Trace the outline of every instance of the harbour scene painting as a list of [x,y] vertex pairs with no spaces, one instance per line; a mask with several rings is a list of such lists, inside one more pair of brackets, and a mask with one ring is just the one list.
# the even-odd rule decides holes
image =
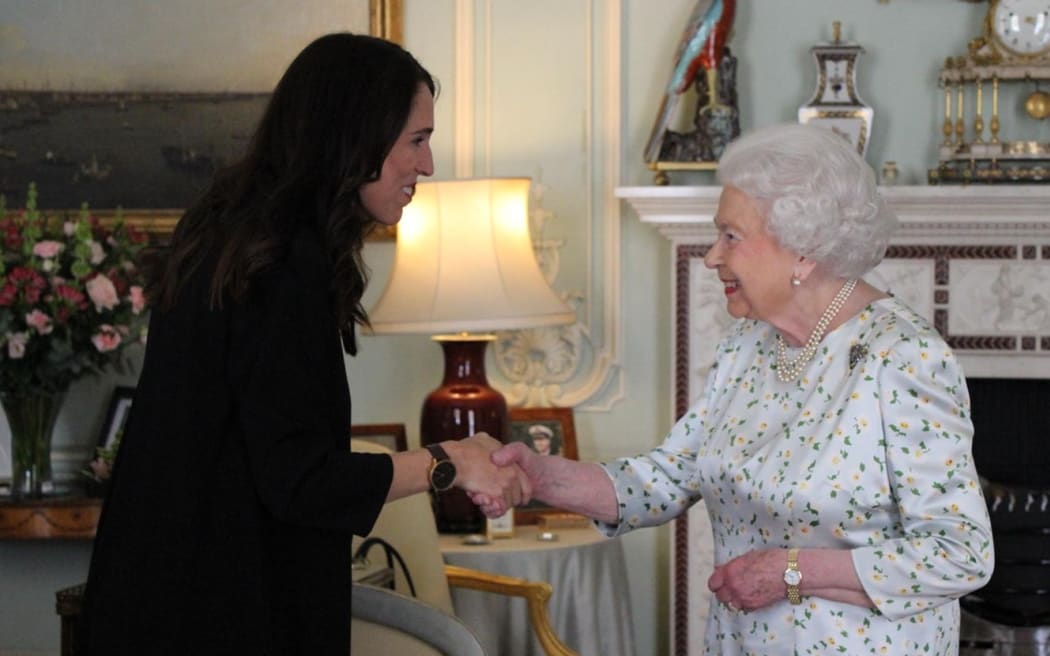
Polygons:
[[38,207],[51,210],[75,210],[85,202],[94,210],[108,212],[122,207],[128,217],[162,214],[175,217],[204,190],[217,170],[236,161],[244,153],[270,92],[296,53],[320,34],[336,31],[369,32],[369,0],[299,0],[293,3],[252,0],[181,0],[173,4],[148,0],[95,0],[78,4],[62,0],[3,0],[0,4],[0,190],[8,208],[22,208],[30,181],[36,184]]
[[95,208],[184,208],[202,192],[216,170],[240,157],[264,108],[268,93],[78,92],[0,90],[0,192],[5,196],[8,207],[21,207],[30,181],[37,183],[39,207],[51,209],[78,208],[83,201]]

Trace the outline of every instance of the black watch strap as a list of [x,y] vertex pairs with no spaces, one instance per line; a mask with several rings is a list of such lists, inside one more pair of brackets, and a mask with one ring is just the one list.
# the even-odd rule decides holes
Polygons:
[[440,492],[445,491],[452,487],[456,477],[456,469],[446,451],[438,444],[425,445],[425,447],[434,459],[428,471],[428,477],[431,488],[436,491]]

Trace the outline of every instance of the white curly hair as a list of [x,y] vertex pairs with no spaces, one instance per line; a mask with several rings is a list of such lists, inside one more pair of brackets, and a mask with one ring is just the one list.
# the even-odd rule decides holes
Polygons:
[[780,124],[757,129],[731,143],[719,161],[717,175],[721,184],[735,187],[757,201],[765,215],[768,230],[783,247],[816,262],[832,275],[859,278],[879,264],[885,254],[890,236],[899,222],[878,193],[874,172],[848,141],[830,130],[810,125]]

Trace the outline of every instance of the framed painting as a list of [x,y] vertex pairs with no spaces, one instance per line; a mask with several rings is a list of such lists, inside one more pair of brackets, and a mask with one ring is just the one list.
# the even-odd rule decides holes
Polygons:
[[392,451],[407,451],[407,442],[405,425],[400,423],[384,423],[382,424],[357,424],[351,426],[351,437],[370,441],[381,445]]
[[96,216],[109,221],[120,207],[126,221],[156,236],[170,233],[182,212],[206,187],[216,170],[240,158],[273,87],[295,55],[316,36],[335,31],[367,32],[391,39],[401,39],[402,0],[303,0],[293,3],[246,3],[241,0],[182,0],[177,3],[157,3],[150,0],[100,0],[73,6],[63,0],[10,0],[0,4],[0,166],[0,190],[8,208],[22,208],[30,181],[37,183],[39,208],[55,212],[76,211],[85,202]]
[[97,446],[101,448],[109,448],[113,446],[115,441],[122,435],[131,409],[135,388],[126,386],[118,386],[113,391],[107,413],[98,437]]
[[[533,450],[542,455],[558,455],[574,460],[578,459],[573,413],[572,408],[552,407],[543,408],[510,408],[510,433],[508,442],[523,442]],[[562,511],[538,501],[533,501],[528,504],[515,509],[515,523],[520,524],[535,524],[541,515]]]

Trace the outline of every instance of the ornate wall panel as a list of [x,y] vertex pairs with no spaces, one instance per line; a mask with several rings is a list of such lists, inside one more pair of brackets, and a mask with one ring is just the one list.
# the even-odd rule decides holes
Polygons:
[[[624,395],[621,364],[620,208],[614,189],[620,178],[621,36],[622,3],[612,0],[589,0],[584,3],[495,3],[458,0],[455,4],[455,41],[453,90],[455,173],[456,177],[522,175],[534,178],[531,219],[534,248],[549,282],[577,312],[578,322],[573,326],[502,333],[490,352],[493,363],[489,376],[513,405],[573,406],[578,410],[607,410]],[[518,38],[524,26],[547,36],[549,43],[539,48]]]

